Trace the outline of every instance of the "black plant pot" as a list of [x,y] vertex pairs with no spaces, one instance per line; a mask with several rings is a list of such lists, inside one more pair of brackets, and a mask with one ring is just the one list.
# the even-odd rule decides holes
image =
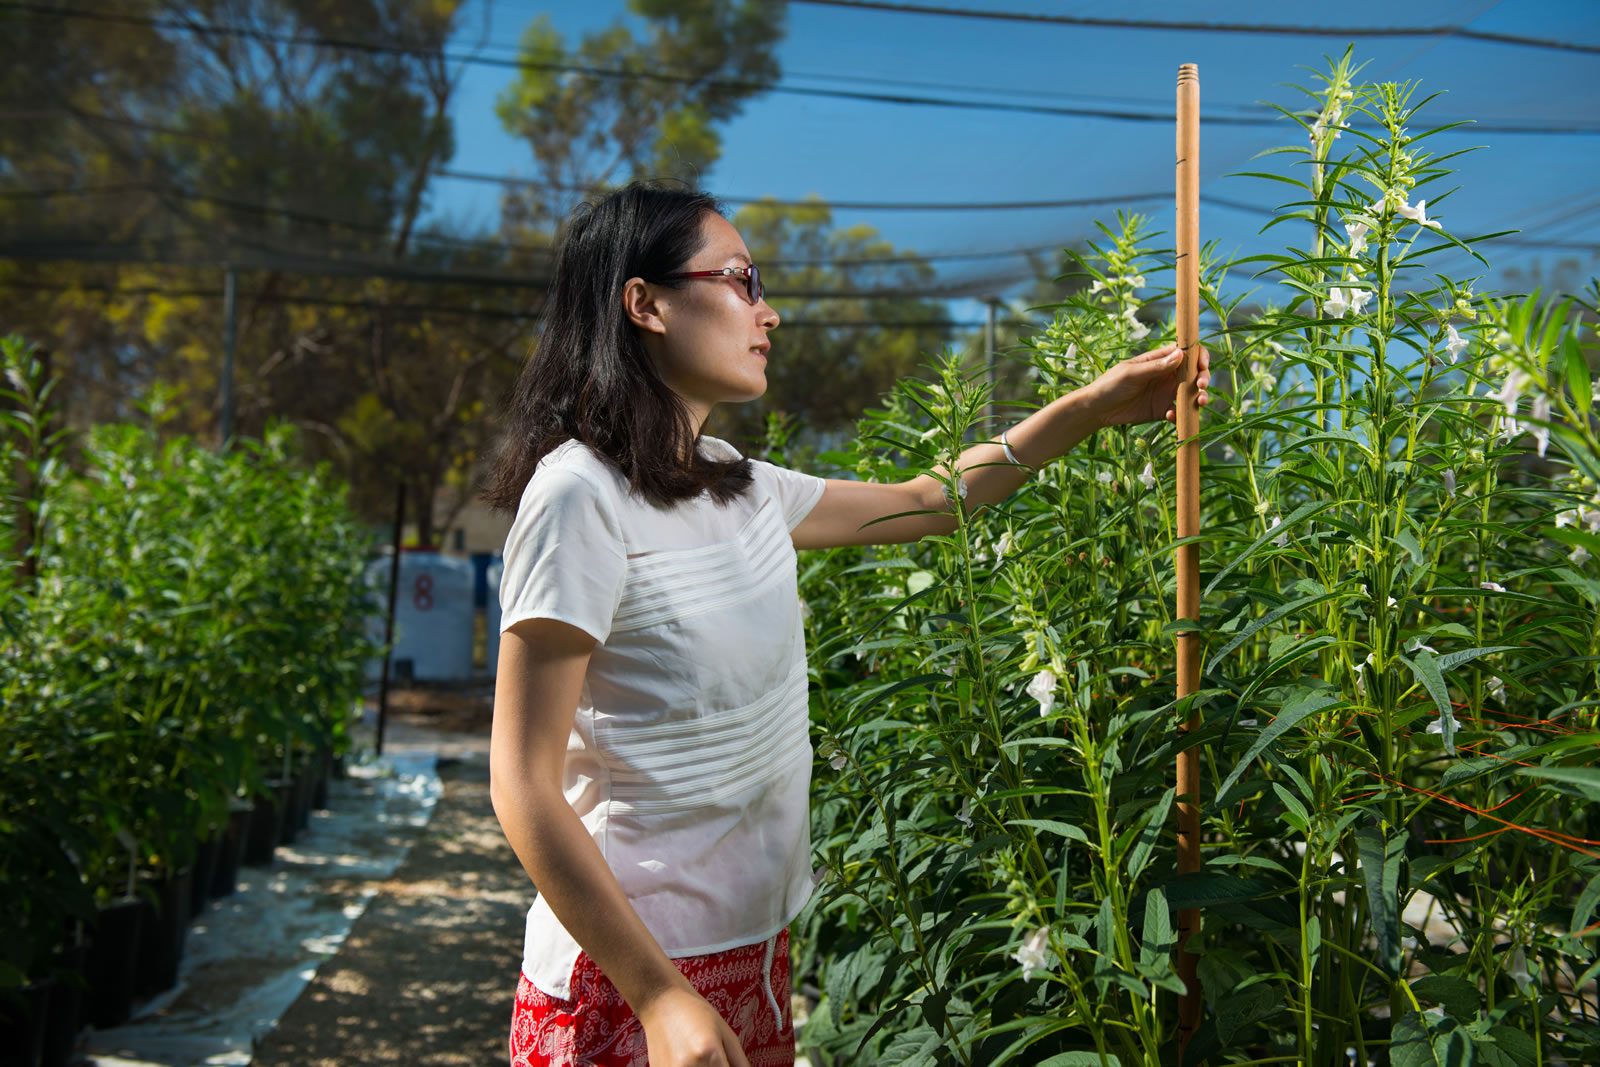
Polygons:
[[120,1025],[130,1016],[134,991],[134,974],[144,910],[142,898],[125,896],[98,911],[86,968],[88,983],[88,1020],[95,1026],[102,1029]]
[[0,1067],[40,1067],[44,1049],[50,996],[55,982],[49,978],[29,983],[16,993],[17,999],[0,998]]
[[294,820],[297,831],[305,830],[309,828],[314,782],[309,767],[300,770],[295,776],[292,782],[294,797],[293,811],[295,816]]
[[315,778],[312,799],[312,805],[315,810],[327,810],[329,806],[329,782],[331,774],[332,762],[331,750],[324,748],[318,748],[313,764]]
[[141,931],[136,993],[142,996],[151,996],[172,988],[176,984],[189,920],[189,899],[192,883],[193,868],[186,868],[180,872],[172,873],[154,883],[157,899],[151,910],[147,911]]
[[284,780],[277,788],[279,803],[283,812],[280,830],[280,844],[292,844],[298,835],[300,827],[299,798],[300,794],[295,777]]
[[189,919],[197,918],[206,908],[223,844],[223,832],[219,830],[200,841],[193,867],[193,875],[189,903]]
[[57,952],[58,971],[55,985],[51,992],[41,1067],[67,1067],[72,1057],[83,1022],[83,997],[87,982],[85,974],[89,952],[87,940],[79,939],[64,944]]
[[268,783],[268,792],[255,797],[252,809],[242,863],[247,866],[261,866],[270,865],[282,831],[284,811],[284,800],[283,787],[276,783]]
[[209,897],[216,898],[231,895],[237,889],[237,875],[247,846],[252,816],[252,806],[234,799],[231,804],[228,822],[223,830],[216,866],[208,887]]

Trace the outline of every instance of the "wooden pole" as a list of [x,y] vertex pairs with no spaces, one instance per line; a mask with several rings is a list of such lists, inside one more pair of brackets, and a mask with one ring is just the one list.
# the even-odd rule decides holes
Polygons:
[[[1199,82],[1196,64],[1180,65],[1176,94],[1176,269],[1177,341],[1186,353],[1175,405],[1177,439],[1177,535],[1181,539],[1199,534],[1199,448],[1197,439],[1199,416],[1194,382],[1198,374],[1199,232],[1198,218],[1199,156]],[[1177,867],[1179,874],[1200,870],[1200,785],[1198,751],[1190,747],[1178,754],[1176,771]],[[1178,973],[1187,988],[1179,1003],[1179,1062],[1201,1019],[1203,1005],[1196,974],[1197,957],[1187,951],[1188,940],[1199,929],[1199,909],[1187,908],[1178,913]],[[1198,621],[1200,592],[1197,543],[1177,548],[1177,617]],[[1177,634],[1177,695],[1181,698],[1199,690],[1201,648],[1198,633],[1190,631]],[[1183,728],[1184,735],[1200,729],[1199,711],[1190,710]]]

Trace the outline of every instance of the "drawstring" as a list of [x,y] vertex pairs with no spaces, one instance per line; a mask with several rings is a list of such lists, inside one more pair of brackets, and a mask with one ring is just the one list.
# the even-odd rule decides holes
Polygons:
[[781,1011],[771,986],[771,972],[774,960],[776,943],[778,935],[774,935],[765,945],[762,969],[763,990],[774,1014],[776,1029],[780,1034],[783,1029],[783,1024]]

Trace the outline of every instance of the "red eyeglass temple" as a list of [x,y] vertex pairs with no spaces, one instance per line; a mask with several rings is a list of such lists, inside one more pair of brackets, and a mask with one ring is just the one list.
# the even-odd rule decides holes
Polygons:
[[745,277],[747,293],[753,303],[760,300],[764,294],[764,285],[760,279],[759,270],[754,264],[747,268],[725,268],[713,270],[674,273],[664,277],[668,279],[739,277]]

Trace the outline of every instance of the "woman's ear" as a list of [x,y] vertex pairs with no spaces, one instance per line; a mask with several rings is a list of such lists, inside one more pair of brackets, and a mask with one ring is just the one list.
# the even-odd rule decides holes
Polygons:
[[622,297],[625,314],[634,325],[645,331],[661,334],[667,332],[657,298],[651,287],[640,277],[632,277],[625,282]]

